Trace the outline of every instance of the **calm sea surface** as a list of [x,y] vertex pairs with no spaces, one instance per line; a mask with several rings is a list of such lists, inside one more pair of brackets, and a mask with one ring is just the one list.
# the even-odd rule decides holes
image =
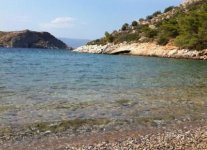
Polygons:
[[15,125],[27,124],[35,122],[51,122],[63,120],[99,118],[106,118],[112,120],[126,121],[131,122],[135,121],[142,122],[142,119],[152,119],[156,123],[166,120],[201,119],[205,117],[207,113],[207,61],[185,60],[145,57],[126,56],[120,55],[116,56],[106,55],[84,54],[77,53],[61,50],[20,49],[0,49],[0,127]]

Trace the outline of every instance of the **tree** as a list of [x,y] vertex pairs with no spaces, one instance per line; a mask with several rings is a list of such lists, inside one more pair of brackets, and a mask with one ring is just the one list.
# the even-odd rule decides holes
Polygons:
[[162,34],[160,35],[159,35],[157,40],[157,44],[161,45],[165,45],[169,42],[169,38]]
[[139,24],[138,23],[137,21],[133,21],[132,24],[133,27],[135,27]]
[[170,39],[173,38],[174,38],[179,35],[178,30],[179,26],[178,28],[178,23],[176,19],[177,18],[172,18],[168,20],[162,22],[159,27],[158,38],[157,40],[158,44],[163,45],[167,44]]
[[126,33],[128,34],[123,34],[117,37],[115,41],[115,43],[119,43],[126,42],[136,41],[140,38],[139,34],[135,33]]
[[197,9],[194,9],[189,12],[189,13],[185,15],[181,15],[178,20],[179,30],[179,36],[177,36],[175,41],[176,45],[182,48],[195,49],[199,50],[206,49],[207,47],[207,30],[206,32],[207,24],[207,6],[206,4],[201,6]]
[[111,43],[112,41],[113,43],[113,37],[110,33],[106,32],[105,33],[105,37],[106,41]]
[[130,24],[126,23],[122,26],[122,31],[124,31],[128,29],[129,25]]
[[147,20],[151,20],[153,17],[154,16],[150,15],[146,17]]
[[162,13],[160,12],[162,11],[157,11],[153,13],[152,16],[152,17],[156,17],[157,16]]
[[139,21],[140,22],[144,21],[144,18],[140,18]]
[[149,26],[143,26],[141,30],[144,34],[144,36],[150,38],[154,38],[157,34],[157,30],[149,28]]
[[175,8],[174,6],[171,6],[167,7],[164,11],[164,13],[168,12]]

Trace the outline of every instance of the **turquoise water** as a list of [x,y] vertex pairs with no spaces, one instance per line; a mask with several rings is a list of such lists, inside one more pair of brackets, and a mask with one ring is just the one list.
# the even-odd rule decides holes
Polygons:
[[174,119],[195,118],[201,118],[207,115],[207,61],[186,60],[144,57],[119,55],[115,56],[107,55],[83,54],[62,50],[19,49],[0,49],[0,126],[16,125],[27,124],[35,122],[50,122],[62,120],[93,118],[106,118],[114,120],[138,120],[141,118],[152,118],[155,120],[163,120],[170,117]]

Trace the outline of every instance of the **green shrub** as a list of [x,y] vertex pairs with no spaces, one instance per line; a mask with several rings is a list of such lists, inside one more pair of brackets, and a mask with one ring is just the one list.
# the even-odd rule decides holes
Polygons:
[[88,42],[87,45],[103,45],[107,44],[107,40],[106,42],[105,38],[100,38],[102,39],[98,39]]
[[152,16],[152,17],[156,17],[157,16],[162,13],[160,12],[162,11],[157,11],[153,13]]
[[171,38],[176,38],[174,37],[178,36],[179,32],[178,34],[178,24],[175,18],[172,18],[163,22],[159,25],[159,30],[157,39],[157,43],[161,45],[166,45]]
[[207,8],[207,4],[206,3],[198,7],[196,7],[187,13],[187,14],[179,16],[178,20],[179,30],[179,36],[176,37],[175,44],[180,47],[182,48],[195,49],[199,50],[207,48]]
[[137,21],[133,21],[131,25],[134,27],[135,27],[139,24],[138,23]]
[[174,9],[176,7],[172,6],[167,7],[164,11],[164,13],[168,12]]
[[160,35],[157,40],[157,44],[161,45],[165,45],[169,42],[169,38],[168,37],[164,35]]
[[149,28],[148,26],[143,26],[141,30],[145,37],[152,38],[154,38],[157,34],[158,33],[157,30]]
[[141,22],[145,20],[144,18],[140,18],[139,21]]
[[128,34],[124,34],[117,36],[118,37],[114,40],[116,44],[117,43],[128,42],[137,41],[139,38],[140,37],[139,34],[135,33],[130,33]]
[[194,36],[185,35],[181,35],[177,37],[175,41],[176,45],[180,47],[181,48],[187,48],[191,49],[195,48],[198,42],[198,38]]
[[107,42],[112,43],[113,41],[113,36],[107,32],[105,32],[105,38]]
[[150,20],[154,17],[159,16],[157,15],[161,14],[161,11],[157,11],[153,13],[153,14],[146,17],[147,20]]
[[150,15],[146,17],[146,20],[150,20],[154,17],[151,15]]
[[121,30],[122,28],[122,31],[124,31],[128,29],[129,25],[130,24],[126,23],[122,26]]

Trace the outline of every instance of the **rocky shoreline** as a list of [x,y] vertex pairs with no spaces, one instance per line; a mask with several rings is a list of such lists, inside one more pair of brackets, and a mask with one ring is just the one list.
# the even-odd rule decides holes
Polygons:
[[152,128],[135,131],[121,131],[98,133],[93,133],[86,135],[80,135],[72,137],[65,136],[61,136],[52,135],[54,136],[49,136],[31,141],[18,143],[8,147],[2,147],[2,149],[17,150],[27,149],[30,150],[36,149],[55,150],[111,150],[118,149],[123,150],[127,149],[136,150],[144,150],[142,149],[151,150],[156,150],[160,149],[167,150],[171,149],[188,150],[202,150],[207,149],[207,129],[206,122],[186,122],[181,124],[177,124],[163,128]]
[[158,45],[155,43],[123,43],[119,44],[115,44],[99,45],[88,45],[82,46],[72,51],[77,52],[85,53],[104,54],[124,54],[142,56],[150,56],[159,57],[176,58],[195,59],[203,60],[207,60],[207,49],[201,51],[184,49],[180,49],[177,47],[169,44],[165,46]]

